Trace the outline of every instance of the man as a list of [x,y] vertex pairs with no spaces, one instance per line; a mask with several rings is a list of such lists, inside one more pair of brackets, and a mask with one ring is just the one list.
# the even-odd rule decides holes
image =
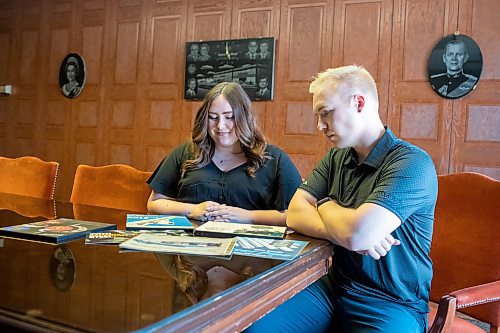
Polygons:
[[199,59],[200,54],[199,53],[199,45],[195,43],[194,43],[190,45],[190,51],[188,55],[187,56],[187,60],[190,61],[198,61]]
[[259,89],[256,93],[256,99],[263,100],[270,100],[271,98],[271,92],[269,88],[268,90],[268,82],[267,77],[264,77],[260,79],[258,85],[259,85]]
[[258,47],[257,41],[253,40],[251,40],[248,45],[248,50],[245,54],[246,59],[251,60],[256,60],[258,59],[258,55],[256,51],[257,51]]
[[317,127],[333,145],[293,197],[287,212],[287,225],[300,233],[329,240],[335,244],[332,268],[329,273],[249,327],[248,332],[413,332],[426,332],[429,292],[433,266],[429,257],[437,189],[437,177],[431,158],[422,150],[394,136],[391,130],[383,126],[378,111],[378,95],[374,80],[366,70],[357,66],[346,66],[321,72],[309,87],[313,97],[313,110],[318,120]]
[[190,78],[188,81],[188,88],[186,91],[186,95],[185,93],[186,98],[191,99],[189,98],[194,98],[197,96],[196,89],[196,79],[194,78]]
[[451,98],[457,98],[462,96],[469,92],[475,85],[478,79],[478,78],[472,75],[466,74],[463,71],[463,67],[469,58],[469,53],[463,41],[457,40],[452,40],[446,44],[442,59],[447,68],[447,72],[433,75],[430,76],[431,85],[440,95]]
[[190,76],[194,76],[196,73],[197,69],[195,64],[194,63],[190,63],[187,68],[188,75]]
[[271,58],[271,54],[268,50],[268,48],[269,46],[267,41],[264,41],[260,43],[259,48],[260,52],[259,55],[259,59],[264,60],[272,59]]

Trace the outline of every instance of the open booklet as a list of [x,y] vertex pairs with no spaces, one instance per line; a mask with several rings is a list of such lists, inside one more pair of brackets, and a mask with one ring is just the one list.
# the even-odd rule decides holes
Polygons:
[[285,237],[286,227],[278,226],[234,223],[225,222],[209,221],[194,229],[194,236],[223,237],[232,237],[239,236],[263,238],[282,239]]
[[186,236],[177,236],[164,233],[152,233],[148,232],[139,234],[139,235],[124,242],[119,245],[120,249],[128,250],[165,253],[185,255],[196,255],[222,257],[231,257],[236,243],[236,238],[213,238]]

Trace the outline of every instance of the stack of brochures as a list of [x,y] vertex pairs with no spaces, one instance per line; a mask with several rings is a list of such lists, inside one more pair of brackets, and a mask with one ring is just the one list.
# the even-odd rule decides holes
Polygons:
[[86,244],[119,244],[120,249],[126,252],[137,251],[153,252],[186,255],[199,255],[222,258],[230,258],[232,254],[281,260],[290,260],[294,258],[304,249],[308,242],[293,240],[284,240],[286,227],[209,221],[196,228],[185,216],[161,215],[128,214],[126,222],[126,230],[120,230],[92,233],[86,236]]
[[[162,215],[128,214],[126,222],[126,230],[115,230],[117,225],[113,224],[62,218],[0,228],[0,237],[12,238],[57,244],[85,237],[85,244],[119,244],[120,249],[127,251],[137,251],[156,252],[185,255],[199,255],[223,258],[230,258],[232,254],[283,260],[290,260],[297,256],[304,248],[308,242],[292,240],[284,240],[286,227],[245,224],[210,221],[196,228],[185,216]],[[192,231],[194,235],[187,234]]]

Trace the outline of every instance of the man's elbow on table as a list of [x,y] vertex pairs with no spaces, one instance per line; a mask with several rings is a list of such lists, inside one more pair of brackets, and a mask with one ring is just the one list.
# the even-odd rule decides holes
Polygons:
[[314,208],[315,198],[307,192],[301,189],[298,189],[293,196],[290,202],[287,210],[286,219],[287,226],[292,228],[299,227],[303,224],[303,220],[304,216]]

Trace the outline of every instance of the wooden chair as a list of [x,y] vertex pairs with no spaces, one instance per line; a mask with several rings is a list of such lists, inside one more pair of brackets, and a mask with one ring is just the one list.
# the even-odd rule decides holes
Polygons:
[[0,192],[27,196],[45,199],[53,199],[57,177],[59,164],[56,162],[48,162],[32,156],[23,156],[25,157],[13,158],[0,157]]
[[146,172],[140,171],[130,166],[119,164],[98,167],[83,165],[78,166],[76,172],[70,201],[75,204],[105,207],[126,210],[141,213],[147,213],[147,203],[151,190],[146,183],[152,172]]
[[500,182],[484,175],[473,173],[458,173],[438,177],[439,189],[435,215],[434,234],[431,249],[431,257],[433,261],[434,275],[431,289],[430,300],[439,304],[437,311],[433,306],[429,315],[430,332],[456,332],[485,332],[469,322],[455,316],[455,311],[458,310],[476,319],[490,324],[490,333],[500,333],[500,240],[499,236],[500,220]]

